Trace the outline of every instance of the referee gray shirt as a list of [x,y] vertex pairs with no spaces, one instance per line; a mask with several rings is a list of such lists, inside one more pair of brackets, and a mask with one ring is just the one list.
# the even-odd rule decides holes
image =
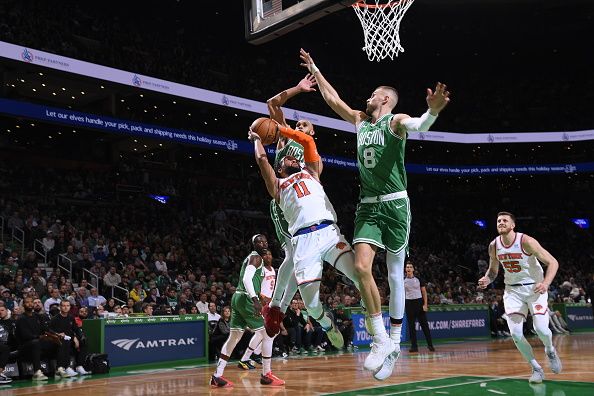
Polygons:
[[405,295],[405,299],[422,299],[421,287],[425,287],[425,282],[416,277],[408,278],[410,277],[405,277],[404,280]]

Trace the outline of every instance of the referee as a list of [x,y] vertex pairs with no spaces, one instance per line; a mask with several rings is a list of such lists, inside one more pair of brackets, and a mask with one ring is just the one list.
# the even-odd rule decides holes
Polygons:
[[434,352],[436,350],[433,346],[430,332],[425,311],[428,311],[427,295],[424,281],[414,276],[414,266],[412,262],[408,261],[405,268],[406,275],[404,280],[405,296],[405,308],[408,324],[409,334],[411,342],[411,347],[409,352],[418,352],[417,339],[415,325],[416,320],[418,320],[426,339],[430,351]]

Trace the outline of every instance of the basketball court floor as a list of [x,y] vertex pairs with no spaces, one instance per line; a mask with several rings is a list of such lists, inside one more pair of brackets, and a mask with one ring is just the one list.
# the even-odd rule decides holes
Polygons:
[[196,367],[172,367],[160,369],[115,372],[105,375],[55,381],[33,386],[30,381],[16,381],[13,385],[0,387],[0,395],[32,395],[36,394],[112,396],[173,395],[332,395],[413,395],[417,396],[436,395],[446,395],[575,396],[585,396],[594,395],[594,333],[585,333],[566,336],[554,336],[554,342],[563,362],[563,373],[556,375],[551,373],[546,364],[542,345],[536,337],[530,339],[538,360],[545,369],[546,381],[539,385],[529,385],[530,368],[522,359],[510,338],[493,340],[448,342],[436,345],[437,351],[432,354],[421,346],[420,353],[410,354],[405,346],[394,375],[384,382],[378,382],[361,368],[367,351],[303,356],[273,360],[273,371],[287,382],[286,386],[275,388],[263,387],[259,382],[260,369],[245,372],[232,363],[226,368],[225,377],[235,383],[234,389],[211,389],[208,383],[215,365]]

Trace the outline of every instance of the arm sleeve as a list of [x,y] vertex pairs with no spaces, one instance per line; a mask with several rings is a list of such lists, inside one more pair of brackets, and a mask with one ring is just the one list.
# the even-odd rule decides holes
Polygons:
[[244,272],[243,281],[244,286],[250,298],[252,298],[257,297],[253,284],[252,279],[256,271],[256,267],[252,265],[247,265]]
[[292,139],[304,147],[304,159],[306,163],[316,162],[320,160],[320,159],[314,139],[310,136],[304,133],[296,131],[290,128],[282,126],[279,126],[279,130],[282,136]]
[[420,117],[412,117],[405,119],[400,122],[408,131],[428,131],[437,118],[438,117],[430,114],[429,109]]

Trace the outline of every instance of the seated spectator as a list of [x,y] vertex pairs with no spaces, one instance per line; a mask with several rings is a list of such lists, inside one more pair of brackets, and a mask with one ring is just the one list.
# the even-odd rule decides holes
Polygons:
[[105,297],[102,296],[98,294],[98,289],[94,287],[93,287],[90,292],[91,294],[88,298],[88,306],[92,308],[92,307],[96,307],[100,305],[105,305],[107,301],[106,301]]
[[[58,349],[57,345],[45,339],[39,337],[48,330],[47,323],[37,314],[33,310],[33,299],[30,297],[26,297],[23,302],[24,312],[16,322],[16,327],[15,334],[20,355],[31,360],[34,372],[33,381],[39,381],[48,380],[48,377],[43,374],[41,370],[41,356],[44,355],[50,358],[56,358],[58,355]],[[65,364],[65,356],[61,353],[59,364],[63,368]]]
[[211,359],[220,356],[220,350],[224,343],[227,339],[229,335],[230,331],[230,324],[231,310],[229,306],[225,306],[222,311],[222,315],[216,325],[212,330],[210,338],[211,345],[209,349],[211,353]]
[[294,299],[291,304],[283,321],[283,323],[288,333],[290,342],[290,353],[301,353],[305,352],[302,340],[303,332],[306,322],[300,309],[298,300]]
[[165,300],[161,297],[159,296],[159,292],[157,288],[158,287],[152,287],[150,290],[149,295],[142,301],[145,303],[152,303],[158,305],[165,303]]
[[142,312],[147,316],[153,316],[154,304],[150,303],[143,303],[142,306]]
[[54,304],[58,304],[62,301],[59,295],[59,290],[57,289],[52,289],[50,293],[50,298],[47,299],[44,303],[44,308],[46,313],[49,314],[50,310],[50,306]]
[[[71,307],[69,300],[65,300],[60,303],[59,314],[55,315],[50,321],[49,325],[49,329],[59,334],[62,339],[62,344],[59,349],[59,361],[61,358],[61,354],[66,354],[66,359],[62,359],[62,364],[58,363],[61,367],[57,369],[58,374],[63,377],[72,377],[78,374],[85,375],[89,374],[83,367],[84,361],[87,355],[86,343],[81,344],[79,327],[76,324],[75,320],[70,314]],[[76,361],[76,372],[70,366],[70,357],[72,353]]]
[[199,301],[196,303],[199,313],[208,313],[209,311],[209,304],[207,300],[207,295],[206,293],[202,293],[201,292]]
[[5,367],[8,361],[9,355],[13,345],[14,345],[15,323],[14,319],[10,318],[9,313],[10,313],[5,306],[0,306],[0,384],[7,384],[12,382],[12,379],[8,377],[4,374]]
[[109,272],[105,274],[103,278],[104,292],[105,295],[112,295],[112,289],[120,284],[122,281],[121,275],[117,273],[116,267],[112,265],[109,269]]
[[346,314],[344,305],[340,304],[335,304],[333,311],[337,327],[343,336],[345,348],[352,348],[352,342],[354,331],[351,318]]
[[89,305],[89,301],[87,293],[89,291],[84,287],[82,286],[77,289],[77,293],[75,299],[75,304],[79,307],[88,307]]
[[133,285],[134,285],[133,289],[130,291],[129,295],[132,300],[136,303],[138,302],[142,302],[147,296],[146,292],[142,287],[142,283],[139,281],[135,281]]
[[207,315],[209,324],[213,322],[215,323],[218,322],[221,317],[221,315],[216,312],[216,306],[214,303],[210,303],[209,306],[209,310]]

